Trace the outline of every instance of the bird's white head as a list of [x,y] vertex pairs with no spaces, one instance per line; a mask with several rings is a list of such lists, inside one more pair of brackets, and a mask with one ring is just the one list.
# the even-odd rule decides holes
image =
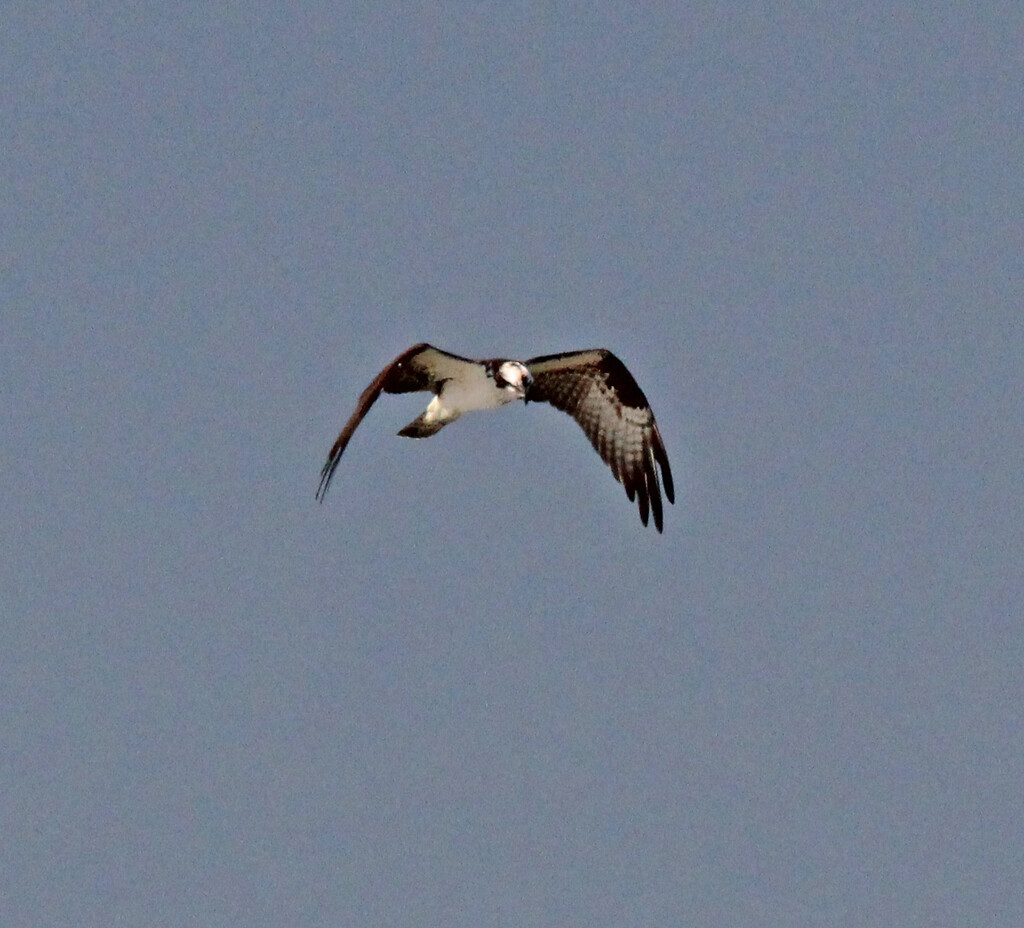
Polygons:
[[495,382],[499,388],[511,394],[510,400],[525,398],[528,390],[533,381],[533,377],[525,365],[518,361],[505,361],[498,366],[495,372]]

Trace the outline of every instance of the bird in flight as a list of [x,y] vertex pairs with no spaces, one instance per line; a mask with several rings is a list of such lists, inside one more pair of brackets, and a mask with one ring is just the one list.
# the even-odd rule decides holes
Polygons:
[[[382,391],[393,394],[422,391],[435,394],[422,414],[397,433],[402,437],[427,438],[468,411],[493,409],[517,400],[547,403],[573,416],[632,501],[636,499],[642,523],[646,526],[651,512],[658,532],[663,530],[662,486],[669,503],[674,502],[674,490],[668,459],[654,416],[644,394],[624,364],[608,350],[597,349],[542,356],[523,362],[505,359],[470,360],[421,342],[399,355],[378,374],[361,395],[355,409],[334,444],[323,467],[316,496],[322,503],[339,461],[354,432]],[[660,467],[660,482],[655,464]]]

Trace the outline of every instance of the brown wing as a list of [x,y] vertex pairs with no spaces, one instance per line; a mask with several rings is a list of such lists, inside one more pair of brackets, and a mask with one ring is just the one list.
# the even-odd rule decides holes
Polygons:
[[419,343],[401,354],[382,370],[361,394],[355,409],[336,440],[322,469],[316,499],[323,501],[335,469],[354,432],[382,391],[388,393],[401,393],[430,390],[436,393],[444,381],[458,374],[467,365],[475,362],[440,350],[426,343]]
[[[674,501],[674,488],[667,455],[652,411],[644,394],[624,364],[605,348],[535,358],[525,363],[534,379],[526,400],[546,402],[571,415],[580,425],[595,449],[623,485],[630,501],[637,500],[642,523],[647,526],[649,512],[653,512],[655,526],[660,533],[663,528],[661,486],[670,504]],[[655,464],[661,467],[660,485]]]

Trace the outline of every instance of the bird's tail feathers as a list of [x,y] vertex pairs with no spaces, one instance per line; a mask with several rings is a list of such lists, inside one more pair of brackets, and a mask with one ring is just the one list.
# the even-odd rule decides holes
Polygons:
[[440,420],[428,421],[426,411],[398,432],[399,436],[415,438],[425,438],[434,434],[446,425],[450,420]]

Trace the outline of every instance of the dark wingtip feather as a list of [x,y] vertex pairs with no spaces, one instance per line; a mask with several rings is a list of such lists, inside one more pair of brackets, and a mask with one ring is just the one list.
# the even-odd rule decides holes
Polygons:
[[329,458],[322,469],[318,488],[315,495],[315,499],[322,504],[324,500],[333,472],[335,462],[333,458]]
[[637,494],[641,521],[644,526],[648,526],[649,516],[649,507],[648,488],[642,482],[638,482],[637,489]]
[[647,488],[649,493],[655,526],[661,533],[663,522],[663,510],[660,490],[653,457],[649,453],[644,455],[644,471]]
[[624,487],[627,497],[630,502],[634,502],[636,495],[636,485],[634,480],[630,479],[629,474],[623,474],[622,477],[618,478]]
[[321,471],[319,484],[315,497],[318,502],[323,503],[334,472],[341,458],[343,452],[350,436],[343,433],[332,448]]
[[661,481],[667,498],[670,504],[674,504],[674,485],[667,455],[659,433],[655,430],[654,439],[652,445],[655,459],[661,467]]

